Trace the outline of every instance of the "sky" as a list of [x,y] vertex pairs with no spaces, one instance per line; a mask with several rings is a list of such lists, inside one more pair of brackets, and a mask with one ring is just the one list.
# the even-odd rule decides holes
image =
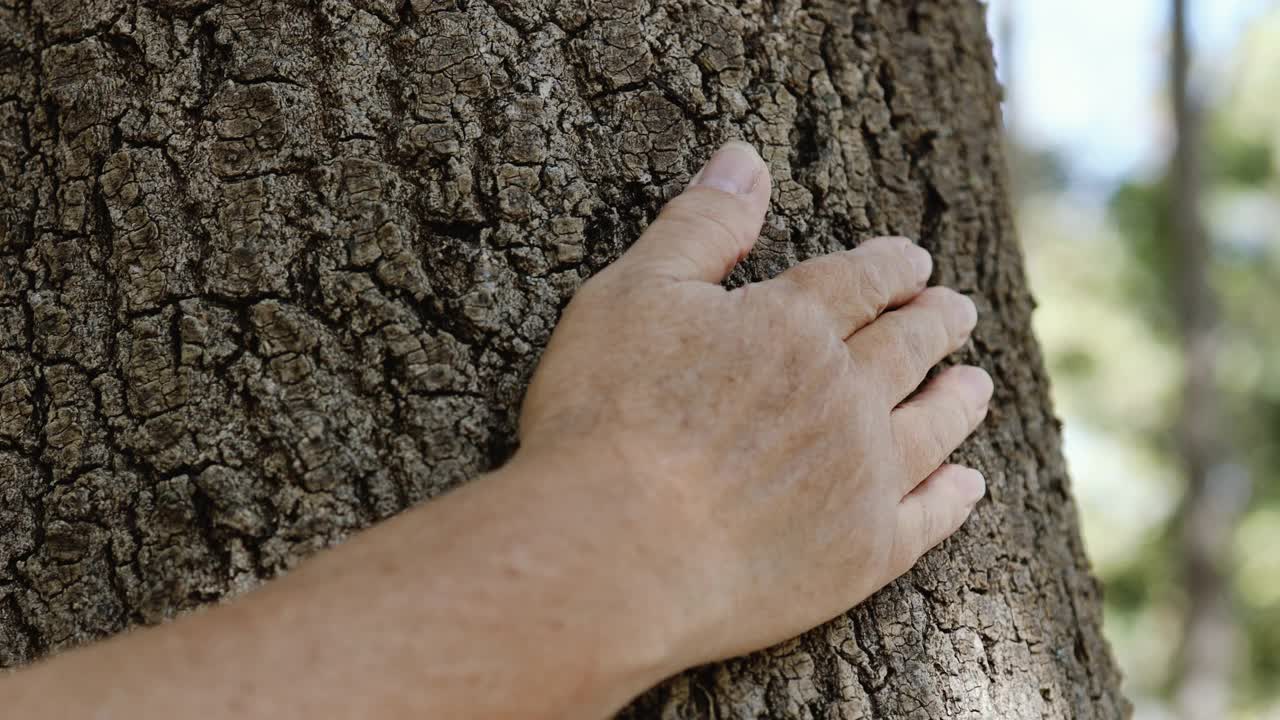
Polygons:
[[[1006,111],[1008,124],[1021,142],[1039,148],[1059,151],[1074,179],[1108,185],[1133,172],[1141,173],[1159,166],[1169,134],[1163,91],[1166,76],[1169,0],[989,0],[991,25],[1002,76],[1011,83]],[[1189,0],[1193,51],[1196,60],[1193,81],[1203,93],[1219,92],[1232,52],[1251,21],[1276,4],[1276,0]],[[1001,37],[999,17],[1012,11],[1012,38]]]

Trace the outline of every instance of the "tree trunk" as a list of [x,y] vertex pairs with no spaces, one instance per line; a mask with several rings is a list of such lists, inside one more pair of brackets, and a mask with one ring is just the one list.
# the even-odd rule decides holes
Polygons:
[[1178,548],[1182,581],[1187,594],[1182,637],[1173,676],[1180,715],[1186,720],[1229,716],[1239,631],[1234,621],[1230,578],[1227,571],[1233,531],[1247,504],[1250,482],[1245,470],[1233,463],[1221,432],[1216,383],[1219,339],[1215,293],[1208,282],[1212,258],[1210,236],[1201,208],[1204,195],[1202,160],[1202,115],[1199,101],[1191,87],[1191,53],[1186,0],[1171,0],[1170,104],[1176,133],[1171,166],[1172,203],[1168,209],[1176,268],[1173,304],[1178,310],[1184,368],[1182,404],[1177,421],[1178,452],[1188,487],[1180,507]]
[[989,368],[998,385],[990,420],[959,455],[986,473],[991,491],[965,529],[907,576],[837,621],[771,651],[689,673],[648,694],[623,714],[635,718],[1117,718],[1128,713],[1100,626],[1099,590],[1084,557],[1041,358],[1029,328],[1031,305],[1008,207],[994,75],[981,4],[970,0],[721,3],[680,0],[365,0],[353,3],[270,0],[0,0],[0,627],[0,665],[11,666],[243,591],[366,525],[462,482],[510,455],[519,397],[561,308],[582,280],[616,257],[719,142],[740,136],[760,146],[776,181],[774,203],[759,250],[732,275],[735,283],[767,277],[796,261],[882,233],[915,236],[937,255],[937,279],[974,295],[984,316],[964,359]]

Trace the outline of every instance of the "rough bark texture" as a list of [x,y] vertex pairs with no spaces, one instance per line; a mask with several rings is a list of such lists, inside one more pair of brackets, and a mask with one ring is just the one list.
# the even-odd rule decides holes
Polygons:
[[763,242],[731,282],[767,277],[798,260],[889,232],[917,237],[938,256],[937,279],[976,296],[983,316],[967,359],[991,370],[998,388],[990,421],[961,454],[988,475],[991,493],[964,530],[903,579],[830,625],[760,655],[695,671],[656,689],[623,714],[632,718],[1121,718],[1127,711],[1100,627],[1098,588],[1085,562],[1041,360],[1029,326],[1031,306],[1007,204],[993,64],[980,4],[973,0],[713,2],[686,0],[367,0],[351,3],[268,0],[0,0],[0,666],[11,666],[243,591],[356,530],[490,468],[511,452],[517,401],[561,308],[582,280],[617,256],[719,142],[741,136],[761,146],[777,185]]

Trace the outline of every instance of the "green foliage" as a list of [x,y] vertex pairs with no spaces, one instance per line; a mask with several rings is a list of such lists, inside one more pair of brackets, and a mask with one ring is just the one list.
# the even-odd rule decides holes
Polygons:
[[1234,184],[1244,186],[1263,186],[1275,173],[1273,150],[1269,144],[1257,138],[1249,138],[1231,134],[1231,130],[1219,127],[1214,130],[1212,147],[1214,151],[1209,156],[1210,162],[1207,169],[1212,182]]
[[1177,296],[1174,289],[1177,255],[1172,243],[1173,231],[1169,221],[1170,211],[1169,183],[1163,178],[1157,182],[1130,181],[1122,185],[1112,196],[1109,203],[1109,213],[1124,242],[1130,246],[1135,262],[1126,274],[1127,283],[1122,289],[1124,297],[1143,313],[1154,328],[1169,336],[1177,332],[1176,310],[1172,300]]

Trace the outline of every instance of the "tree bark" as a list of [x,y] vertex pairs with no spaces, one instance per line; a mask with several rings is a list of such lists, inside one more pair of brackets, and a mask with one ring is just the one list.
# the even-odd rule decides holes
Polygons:
[[1128,712],[1100,625],[1099,590],[1085,559],[1039,350],[1029,330],[1032,307],[1010,216],[992,57],[981,6],[976,0],[713,2],[681,0],[365,0],[353,3],[270,0],[0,0],[0,665],[11,666],[242,592],[365,526],[466,480],[511,454],[519,397],[560,310],[581,281],[616,257],[721,141],[742,137],[762,147],[777,187],[760,247],[732,276],[733,284],[768,277],[796,261],[884,233],[914,236],[937,255],[936,279],[975,296],[983,317],[964,359],[990,369],[997,387],[990,420],[959,456],[986,473],[991,491],[965,529],[901,580],[827,626],[764,653],[691,672],[656,689],[623,713],[628,718],[1119,718]]

